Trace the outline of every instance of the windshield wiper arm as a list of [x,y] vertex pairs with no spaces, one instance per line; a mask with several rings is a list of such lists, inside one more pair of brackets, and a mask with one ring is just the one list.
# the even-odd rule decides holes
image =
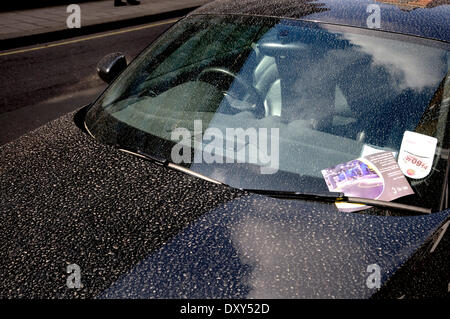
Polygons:
[[164,158],[159,156],[141,152],[142,151],[134,151],[126,149],[122,147],[119,147],[118,150],[127,153],[140,157],[144,159],[163,166],[188,174],[195,177],[203,179],[216,184],[224,184],[216,180],[210,178],[199,173],[197,173],[189,169],[175,164]]
[[[415,206],[386,201],[377,200],[357,197],[349,197],[344,195],[344,193],[333,192],[313,193],[308,193],[272,190],[250,189],[240,189],[240,190],[253,193],[272,197],[276,198],[298,200],[312,200],[326,202],[335,202],[361,204],[385,208],[389,208],[409,211],[424,214],[431,214],[431,209]],[[215,180],[186,168],[172,163],[166,159],[158,156],[152,155],[138,151],[129,150],[122,147],[118,146],[119,150],[151,161],[157,164],[165,166],[214,183],[228,186],[234,188],[219,181]]]
[[134,155],[150,161],[160,165],[167,166],[169,163],[170,162],[166,159],[162,157],[157,156],[141,152],[141,151],[130,150],[126,148],[119,146],[117,146],[117,149],[120,151]]
[[362,204],[376,207],[389,208],[409,211],[418,213],[427,214],[431,214],[431,209],[427,208],[392,202],[379,200],[356,197],[349,197],[344,195],[344,193],[331,192],[317,193],[304,193],[298,192],[278,191],[270,190],[248,189],[241,189],[244,191],[276,198],[298,200],[311,200],[328,202],[347,203]]

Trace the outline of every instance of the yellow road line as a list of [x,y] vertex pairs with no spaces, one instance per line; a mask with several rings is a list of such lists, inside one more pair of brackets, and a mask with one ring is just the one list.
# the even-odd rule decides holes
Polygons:
[[119,31],[109,32],[111,33],[97,35],[84,38],[78,39],[62,42],[51,44],[44,45],[36,47],[31,48],[0,53],[0,56],[4,56],[22,53],[39,50],[54,47],[86,41],[120,34],[151,28],[163,25],[177,22],[180,19],[173,19],[164,22],[156,23],[138,27],[133,28]]

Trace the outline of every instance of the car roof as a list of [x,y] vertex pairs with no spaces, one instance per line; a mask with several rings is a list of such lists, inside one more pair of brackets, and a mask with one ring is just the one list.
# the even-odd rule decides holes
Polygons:
[[385,0],[381,1],[355,0],[229,0],[218,0],[207,4],[190,14],[239,15],[248,15],[307,20],[366,28],[374,28],[372,24],[368,23],[369,16],[374,13],[374,4],[380,7],[380,30],[406,34],[450,42],[449,18],[450,14],[450,0]]

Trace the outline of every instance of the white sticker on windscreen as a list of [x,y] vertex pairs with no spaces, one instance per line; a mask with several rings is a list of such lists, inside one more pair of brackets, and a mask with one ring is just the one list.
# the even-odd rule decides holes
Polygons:
[[405,131],[403,138],[401,147],[398,158],[398,163],[404,175],[410,178],[419,179],[426,177],[430,173],[432,166],[438,139],[429,136],[409,131]]

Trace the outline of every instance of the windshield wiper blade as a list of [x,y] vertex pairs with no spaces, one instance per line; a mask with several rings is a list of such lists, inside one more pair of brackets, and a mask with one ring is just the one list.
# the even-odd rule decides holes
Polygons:
[[318,200],[328,202],[340,201],[346,196],[342,193],[336,192],[310,193],[306,193],[286,191],[269,190],[259,189],[241,189],[244,191],[272,197],[276,198],[287,199],[311,200]]
[[431,214],[431,209],[422,207],[398,203],[386,201],[371,199],[356,197],[349,197],[344,195],[344,193],[333,192],[315,193],[290,192],[288,191],[264,190],[256,189],[241,189],[244,191],[276,198],[298,200],[308,200],[328,202],[347,203],[362,204],[377,207],[396,209],[409,211],[424,214]]
[[176,170],[207,181],[217,184],[223,184],[223,183],[208,177],[184,167],[175,164],[164,158],[159,156],[141,152],[142,151],[136,151],[130,150],[120,147],[118,150],[144,159],[163,166]]
[[[347,203],[362,204],[377,207],[396,209],[414,212],[424,214],[431,214],[431,209],[410,205],[378,200],[356,197],[349,197],[344,195],[344,193],[334,192],[312,193],[308,193],[272,190],[254,189],[238,189],[248,192],[282,199],[303,200],[309,200],[327,202]],[[172,163],[166,159],[155,155],[151,155],[140,151],[134,151],[117,146],[120,151],[128,153],[167,167],[177,170],[213,183],[225,185],[234,188],[219,181],[215,180],[186,168]]]
[[169,163],[170,162],[166,159],[162,157],[141,152],[141,151],[130,150],[126,148],[119,146],[117,146],[117,149],[120,151],[134,155],[150,161],[160,165],[167,166]]

